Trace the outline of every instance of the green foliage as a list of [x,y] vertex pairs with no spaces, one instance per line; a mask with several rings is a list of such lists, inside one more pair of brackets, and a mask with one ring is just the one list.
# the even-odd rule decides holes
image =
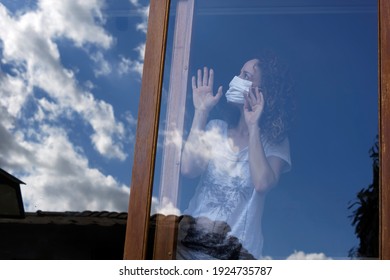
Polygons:
[[352,220],[352,224],[355,228],[355,233],[360,241],[359,246],[352,248],[349,252],[349,257],[354,258],[369,259],[373,258],[375,259],[379,258],[379,149],[378,136],[376,142],[369,152],[372,160],[373,180],[371,184],[366,188],[364,188],[357,193],[357,201],[350,203],[348,208],[354,210],[350,217]]

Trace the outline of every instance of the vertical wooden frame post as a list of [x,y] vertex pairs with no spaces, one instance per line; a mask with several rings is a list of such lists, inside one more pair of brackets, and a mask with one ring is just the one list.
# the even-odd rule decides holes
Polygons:
[[124,254],[124,259],[145,259],[146,255],[147,238],[150,215],[150,208],[152,192],[154,165],[157,137],[160,102],[162,83],[162,76],[164,64],[169,7],[170,0],[151,0],[150,5],[148,25],[142,83],[141,93],[139,107],[137,131],[131,186],[130,191],[129,210],[126,231]]
[[390,1],[386,0],[379,0],[379,62],[380,94],[380,238],[380,258],[388,260],[390,259],[390,150],[389,152],[390,146]]
[[[172,55],[172,61],[168,94],[165,132],[161,170],[160,193],[159,202],[163,205],[169,203],[177,208],[179,186],[181,151],[181,141],[173,141],[173,139],[181,140],[183,135],[184,118],[186,101],[191,40],[194,9],[194,0],[179,0],[177,4]],[[177,217],[171,216],[165,217],[160,215],[157,219],[154,252],[154,259],[175,259],[176,237]]]

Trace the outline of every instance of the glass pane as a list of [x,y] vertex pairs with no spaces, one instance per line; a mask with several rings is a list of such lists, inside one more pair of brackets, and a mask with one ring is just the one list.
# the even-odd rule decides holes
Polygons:
[[[341,5],[338,1],[297,1],[286,6],[280,1],[196,1],[193,24],[187,15],[180,23],[181,30],[175,29],[175,23],[179,18],[177,5],[193,1],[172,1],[169,29],[154,184],[152,214],[179,215],[176,258],[200,259],[269,258],[275,259],[298,258],[349,258],[350,250],[360,244],[355,235],[351,217],[357,192],[373,183],[372,161],[369,150],[375,144],[378,131],[377,20],[377,1],[363,0]],[[189,62],[186,61],[185,42],[181,45],[174,41],[187,25],[192,32]],[[184,81],[184,91],[177,90]],[[180,56],[184,62],[177,63]],[[182,77],[178,79],[177,68]]]

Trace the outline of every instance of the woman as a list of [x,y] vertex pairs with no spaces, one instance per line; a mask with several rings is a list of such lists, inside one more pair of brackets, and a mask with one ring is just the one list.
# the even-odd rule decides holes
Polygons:
[[191,129],[182,154],[181,173],[192,178],[202,175],[199,184],[180,224],[177,259],[242,259],[261,258],[262,245],[261,222],[265,194],[277,184],[282,173],[288,171],[291,167],[288,137],[286,137],[288,113],[285,109],[287,102],[283,96],[289,96],[289,90],[280,81],[281,73],[277,74],[276,59],[262,59],[251,59],[244,64],[239,75],[234,77],[226,94],[227,103],[235,106],[239,113],[239,119],[235,123],[218,120],[207,122],[210,112],[220,100],[222,96],[222,87],[218,87],[217,94],[213,93],[214,71],[205,67],[202,71],[198,70],[197,77],[192,77],[193,102],[195,111]]

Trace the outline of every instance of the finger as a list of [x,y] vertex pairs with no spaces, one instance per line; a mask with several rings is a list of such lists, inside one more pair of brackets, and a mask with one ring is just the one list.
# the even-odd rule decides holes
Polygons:
[[210,69],[209,74],[208,85],[209,85],[211,89],[213,89],[214,73],[213,69]]
[[198,69],[197,74],[197,85],[198,87],[202,85],[202,73],[201,69]]
[[247,94],[244,94],[244,110],[248,111],[250,110],[250,106],[249,101]]
[[258,95],[258,99],[260,104],[264,104],[264,96],[262,92],[261,93],[260,89],[257,89],[257,90],[256,94]]
[[264,96],[262,92],[259,89],[258,92],[258,102],[259,106],[261,109],[262,112],[264,110],[265,102]]
[[251,93],[252,89],[250,88],[248,93],[247,91],[247,96],[249,104],[252,106],[255,102],[256,101],[253,95],[253,93]]
[[208,68],[206,67],[204,67],[203,80],[203,86],[207,86],[208,84],[208,79],[209,77],[208,72]]
[[221,85],[218,89],[217,94],[215,96],[216,101],[218,102],[221,97],[223,94],[222,86]]
[[254,94],[256,98],[257,103],[260,103],[262,100],[262,93],[261,95],[260,91],[258,87],[255,87]]
[[192,76],[192,88],[193,90],[196,89],[196,80],[195,76]]
[[256,99],[255,90],[253,87],[250,87],[249,90],[249,98],[251,102],[251,106],[252,105],[256,103]]
[[256,102],[259,101],[259,95],[257,94],[258,92],[258,87],[252,87],[252,93],[253,97]]

